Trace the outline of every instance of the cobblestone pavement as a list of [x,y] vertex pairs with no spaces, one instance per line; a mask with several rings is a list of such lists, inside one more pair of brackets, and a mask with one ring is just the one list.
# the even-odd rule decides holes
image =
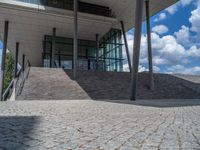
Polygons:
[[[150,102],[143,100],[131,103],[109,102],[85,100],[79,101],[28,101],[0,102],[0,150],[45,150],[49,149],[54,150],[127,150],[142,149],[146,150],[157,149],[188,150],[193,149],[200,150],[200,101],[181,100],[176,103],[165,103],[165,101],[157,101],[155,100]],[[179,106],[180,107],[170,107],[174,105]]]

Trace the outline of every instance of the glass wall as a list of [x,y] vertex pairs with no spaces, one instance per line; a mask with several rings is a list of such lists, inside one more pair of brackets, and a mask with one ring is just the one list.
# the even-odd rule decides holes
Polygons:
[[[69,38],[61,37],[56,37],[56,41],[55,50],[54,55],[55,53],[55,61],[54,63],[55,67],[60,68],[71,69],[73,68],[72,64],[73,66],[73,39]],[[96,67],[96,52],[95,54],[96,48],[96,42],[94,41],[82,40],[78,40],[78,67],[81,69],[87,70],[90,69],[95,69]],[[51,61],[52,61],[51,57],[52,41],[52,36],[45,35],[43,43],[44,48],[43,57],[43,63],[44,67],[50,67]],[[88,65],[88,60],[90,63],[90,65]]]
[[114,71],[123,71],[123,65],[122,48],[123,44],[122,43],[121,34],[121,30],[113,29],[111,29],[108,33],[104,35],[102,39],[100,41],[100,48],[99,55],[102,62],[102,66],[103,70]]
[[[100,39],[99,58],[99,70],[106,71],[123,71],[122,47],[121,40],[121,30],[111,29],[107,34]],[[55,41],[56,41],[55,47],[54,58],[55,59],[54,66],[58,68],[71,69],[73,68],[73,39],[71,38],[60,37],[56,37]],[[97,61],[96,60],[96,41],[83,40],[79,39],[78,42],[78,69],[87,70],[95,70],[96,68]],[[51,56],[52,50],[52,36],[46,35],[44,36],[43,47],[43,66],[46,67],[50,67],[51,62],[52,60]]]

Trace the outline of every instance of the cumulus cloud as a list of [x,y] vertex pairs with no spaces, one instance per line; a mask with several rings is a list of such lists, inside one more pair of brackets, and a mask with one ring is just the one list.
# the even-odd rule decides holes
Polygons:
[[176,13],[177,12],[179,7],[185,7],[185,6],[190,4],[193,0],[181,0],[175,4],[171,6],[166,9],[167,12],[172,15]]
[[153,66],[153,69],[155,73],[159,73],[161,71],[159,67],[157,66]]
[[141,65],[139,65],[138,71],[141,72],[145,72],[149,70],[145,67]]
[[157,33],[161,35],[162,34],[167,33],[169,29],[168,28],[167,26],[163,25],[158,25],[154,27],[153,26],[152,31]]
[[179,31],[174,33],[174,34],[176,37],[178,43],[183,45],[186,46],[190,43],[190,29],[187,27],[183,25]]
[[178,9],[178,4],[175,4],[171,6],[166,9],[167,12],[172,15],[176,13]]
[[200,35],[200,2],[199,0],[197,8],[190,13],[192,14],[191,17],[190,16],[189,20],[192,25],[191,29],[192,31],[198,33],[196,34]]
[[192,46],[187,52],[187,56],[196,58],[200,58],[200,48],[197,48],[197,46]]
[[155,20],[154,18],[154,22],[156,22],[166,19],[167,15],[166,17],[166,13],[161,13]]
[[165,73],[176,74],[192,74],[190,75],[200,74],[200,67],[198,66],[191,67],[189,68],[184,67],[186,66],[180,65],[174,65],[176,66],[172,66],[168,68],[167,67],[167,72]]
[[190,4],[193,0],[181,0],[180,2],[182,6],[185,6]]

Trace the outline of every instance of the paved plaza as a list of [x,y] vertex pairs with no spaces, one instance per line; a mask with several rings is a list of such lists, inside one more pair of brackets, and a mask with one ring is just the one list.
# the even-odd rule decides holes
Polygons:
[[200,100],[195,100],[172,100],[138,100],[137,102],[121,101],[111,101],[113,102],[85,100],[79,101],[78,100],[68,101],[9,101],[0,103],[0,150],[7,150],[84,150],[143,150],[155,150],[167,149],[176,150],[200,150]]

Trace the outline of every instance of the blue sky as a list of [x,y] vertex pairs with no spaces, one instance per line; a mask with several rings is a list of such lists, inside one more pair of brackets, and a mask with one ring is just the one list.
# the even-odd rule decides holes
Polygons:
[[[154,68],[155,72],[168,73],[194,74],[200,74],[200,13],[200,0],[181,0],[179,2],[154,16],[151,18],[152,38],[153,58]],[[146,31],[146,25],[144,21],[142,31],[140,62],[139,71],[148,71],[147,58],[147,54]],[[133,49],[133,34],[134,30],[130,30],[128,34],[128,39],[130,51],[132,55]],[[125,64],[125,68],[129,65]]]
[[[200,0],[181,0],[179,2],[154,16],[151,19],[152,37],[153,59],[154,68],[155,72],[168,73],[194,74],[200,74]],[[140,62],[139,71],[148,71],[147,58],[147,54],[146,31],[146,26],[144,21],[142,31],[141,47]],[[130,51],[131,55],[133,52],[133,34],[134,30],[130,30],[127,34]],[[0,49],[2,49],[2,44],[0,41]],[[127,68],[128,64],[125,64],[124,67]],[[125,52],[124,55],[126,57]]]

